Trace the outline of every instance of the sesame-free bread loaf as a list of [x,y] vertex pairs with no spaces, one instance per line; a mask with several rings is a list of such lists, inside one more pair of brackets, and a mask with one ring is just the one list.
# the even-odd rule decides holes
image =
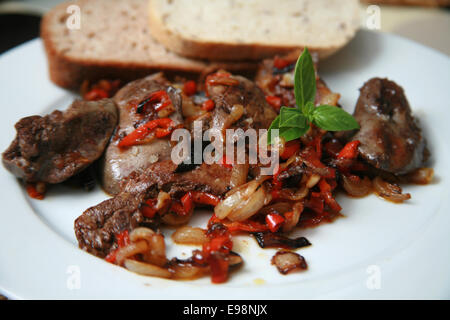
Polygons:
[[150,31],[155,38],[170,50],[184,56],[215,60],[228,60],[257,59],[270,57],[276,54],[283,54],[306,46],[312,51],[318,52],[320,57],[326,57],[344,46],[354,35],[360,24],[359,0],[199,0],[149,0],[149,17]]
[[[257,66],[253,63],[218,63],[214,66],[209,62],[182,57],[168,50],[152,38],[150,34],[148,20],[148,0],[80,0],[63,3],[50,10],[44,17],[41,24],[41,34],[48,59],[50,78],[57,85],[67,88],[78,88],[84,80],[94,81],[102,78],[119,79],[127,81],[142,77],[152,72],[161,71],[171,72],[178,74],[197,74],[213,68],[222,67],[231,71],[249,71]],[[80,29],[68,28],[67,21],[74,13],[68,9],[72,4],[80,7]]]

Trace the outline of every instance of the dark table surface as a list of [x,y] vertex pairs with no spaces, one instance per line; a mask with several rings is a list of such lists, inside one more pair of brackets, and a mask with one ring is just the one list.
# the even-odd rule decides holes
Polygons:
[[[0,54],[14,47],[39,36],[39,29],[41,17],[33,15],[11,14],[0,14]],[[7,300],[7,298],[0,294],[0,300]]]
[[33,15],[11,14],[0,14],[0,54],[18,45],[27,41],[35,38],[39,36],[39,28],[41,17]]

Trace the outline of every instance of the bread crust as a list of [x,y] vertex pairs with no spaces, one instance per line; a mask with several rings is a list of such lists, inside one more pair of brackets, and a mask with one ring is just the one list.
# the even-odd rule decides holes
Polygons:
[[42,39],[48,62],[48,66],[49,76],[52,82],[61,87],[71,89],[78,89],[84,80],[95,81],[101,79],[119,79],[126,82],[134,80],[155,72],[164,71],[168,76],[175,75],[184,76],[189,78],[198,76],[199,74],[211,69],[223,68],[228,70],[237,72],[250,73],[255,71],[257,67],[257,63],[249,62],[228,63],[218,62],[212,65],[206,61],[196,60],[192,60],[192,63],[187,64],[169,65],[155,61],[151,61],[147,64],[130,62],[112,61],[105,59],[88,59],[71,57],[58,50],[54,42],[51,31],[53,16],[58,12],[65,9],[69,4],[76,4],[76,1],[61,3],[55,7],[44,16],[41,23],[40,35]]
[[[172,32],[164,27],[164,23],[160,16],[155,9],[154,2],[149,0],[149,6],[148,10],[150,30],[153,37],[170,50],[182,56],[203,59],[211,61],[217,60],[230,61],[234,61],[246,59],[251,60],[259,60],[272,57],[276,55],[284,55],[297,50],[303,50],[304,46],[283,46],[269,45],[258,43],[225,43],[205,41],[201,41],[194,39],[186,39],[179,35]],[[355,29],[352,35],[344,42],[337,46],[330,46],[327,48],[321,48],[308,46],[309,51],[317,53],[321,59],[327,58],[343,47],[356,33]]]

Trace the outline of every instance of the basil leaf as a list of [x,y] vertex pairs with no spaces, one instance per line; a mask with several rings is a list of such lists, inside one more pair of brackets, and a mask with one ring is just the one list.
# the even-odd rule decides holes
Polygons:
[[297,139],[298,138],[302,136],[309,130],[310,126],[311,125],[307,124],[306,127],[302,128],[295,127],[287,128],[280,128],[279,135],[284,138],[286,142]]
[[297,106],[303,111],[304,106],[309,102],[314,103],[316,91],[316,81],[314,65],[310,54],[307,48],[305,47],[300,57],[297,61],[295,68],[294,79],[294,92],[296,100]]
[[313,113],[315,109],[315,106],[313,102],[307,102],[303,108],[303,110],[302,111],[306,118],[311,122],[313,117]]
[[275,141],[272,141],[272,131],[273,129],[277,129],[278,131],[280,122],[281,115],[278,115],[273,121],[268,130],[267,138],[267,142],[269,145],[273,143]]
[[303,128],[307,125],[305,116],[302,114],[300,110],[296,108],[292,108],[282,107],[280,110],[280,121],[279,126],[280,128],[287,127],[294,127]]
[[355,129],[359,129],[359,125],[357,121],[348,113],[342,109],[334,106],[326,105],[322,105],[316,108],[315,108],[312,115],[313,119],[313,123],[317,126],[325,130],[330,131],[342,131]]

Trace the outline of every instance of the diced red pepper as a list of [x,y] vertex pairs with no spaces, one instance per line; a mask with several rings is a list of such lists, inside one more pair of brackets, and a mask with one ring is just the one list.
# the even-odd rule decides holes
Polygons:
[[189,192],[192,194],[193,200],[195,203],[200,204],[215,206],[219,203],[221,199],[218,197],[212,194],[206,192],[194,191]]
[[281,225],[284,223],[285,219],[284,217],[278,214],[274,213],[269,213],[271,214],[267,214],[265,219],[267,224],[268,225],[271,232],[273,233],[277,232]]
[[210,111],[214,109],[215,108],[215,104],[213,100],[211,99],[209,99],[204,102],[203,101],[202,108],[202,109],[206,111]]
[[39,200],[43,200],[45,196],[44,193],[40,193],[36,188],[36,184],[32,183],[27,183],[25,187],[27,192],[27,193],[31,198]]
[[142,205],[141,206],[140,210],[143,215],[148,218],[153,218],[157,212],[156,208],[155,207],[157,200],[155,199],[149,199]]
[[282,69],[286,67],[292,63],[288,60],[281,58],[277,56],[274,59],[273,64],[274,62],[274,67],[278,69]]
[[152,120],[140,126],[135,130],[126,136],[119,142],[118,146],[121,148],[125,147],[129,147],[137,144],[151,133],[155,129],[158,127],[165,129],[173,128],[175,124],[170,118],[162,118],[158,119]]
[[227,281],[228,277],[228,275],[229,261],[225,259],[218,257],[212,256],[208,259],[211,271],[211,279],[212,283],[223,283]]
[[183,205],[184,211],[184,212],[188,213],[192,211],[194,207],[192,194],[191,192],[187,192],[181,199],[181,204]]
[[287,160],[288,159],[296,153],[300,148],[300,142],[297,138],[296,140],[292,140],[285,143],[284,150],[282,154],[281,153],[281,157],[283,160]]
[[197,91],[197,86],[195,81],[190,80],[190,81],[185,82],[183,86],[183,93],[188,96],[190,96],[194,95]]
[[270,96],[270,95],[265,97],[266,101],[278,112],[280,110],[282,102],[282,99],[280,97],[274,96]]
[[223,223],[227,226],[227,227],[231,233],[240,232],[251,232],[249,233],[258,232],[263,232],[268,230],[269,228],[268,226],[258,222],[250,220],[246,220],[248,221],[238,222],[239,221]]
[[108,93],[104,90],[96,88],[94,88],[85,94],[83,98],[88,101],[94,101],[106,98],[108,98]]
[[186,212],[183,206],[180,202],[174,201],[172,201],[171,205],[170,210],[178,215],[183,216],[187,215],[190,212]]
[[311,192],[311,194],[310,199],[309,199],[305,202],[305,206],[309,208],[319,214],[322,214],[324,209],[324,202],[322,198],[320,193],[315,192]]
[[105,260],[111,263],[115,263],[117,253],[119,249],[124,247],[130,243],[129,234],[128,230],[125,230],[115,235],[116,241],[118,248],[115,250],[110,252],[105,258]]
[[358,155],[358,147],[360,143],[360,141],[356,140],[354,141],[348,142],[344,147],[339,153],[337,157],[339,159],[355,159]]

